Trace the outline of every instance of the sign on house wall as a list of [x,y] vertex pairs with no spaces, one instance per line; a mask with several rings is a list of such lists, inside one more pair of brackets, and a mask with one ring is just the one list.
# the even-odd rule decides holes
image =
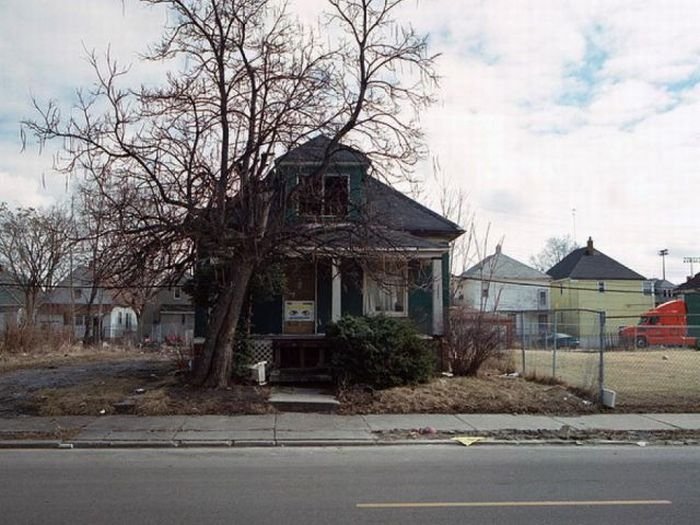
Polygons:
[[315,301],[285,301],[284,316],[285,321],[302,321],[313,322],[315,319]]

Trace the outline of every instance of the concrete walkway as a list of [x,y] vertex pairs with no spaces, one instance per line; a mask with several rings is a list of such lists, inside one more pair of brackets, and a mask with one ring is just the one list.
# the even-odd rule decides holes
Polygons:
[[459,414],[455,415],[425,414],[348,416],[301,413],[279,413],[266,415],[228,416],[166,416],[150,417],[128,416],[84,416],[0,418],[0,448],[39,446],[88,447],[244,446],[352,445],[395,443],[411,438],[417,443],[442,441],[446,440],[445,434],[487,435],[495,433],[534,434],[540,432],[576,432],[599,431],[605,432],[700,431],[700,414],[603,414],[568,417],[555,417],[538,415],[482,414]]

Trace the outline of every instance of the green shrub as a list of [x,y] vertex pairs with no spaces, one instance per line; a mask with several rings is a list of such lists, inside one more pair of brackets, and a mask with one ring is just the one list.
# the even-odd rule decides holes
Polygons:
[[435,356],[428,342],[420,338],[412,325],[405,321],[382,316],[372,317],[357,317],[347,316],[327,327],[327,337],[331,339],[332,356],[331,361],[334,375],[338,381],[353,384],[365,384],[377,388],[387,388],[396,386],[426,382],[432,376]]

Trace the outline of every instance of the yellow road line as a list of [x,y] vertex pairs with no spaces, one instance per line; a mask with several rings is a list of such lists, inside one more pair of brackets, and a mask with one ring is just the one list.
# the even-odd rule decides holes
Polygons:
[[481,502],[405,502],[401,503],[397,502],[387,503],[360,503],[356,504],[357,508],[371,509],[406,508],[438,508],[461,507],[562,507],[585,506],[624,506],[647,505],[669,505],[673,503],[669,500],[592,500],[570,501],[503,501]]

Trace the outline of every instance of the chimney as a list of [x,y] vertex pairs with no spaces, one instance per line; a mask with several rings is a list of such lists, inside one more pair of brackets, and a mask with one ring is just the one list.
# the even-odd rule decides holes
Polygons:
[[502,247],[500,243],[496,245],[495,249],[495,253],[496,255],[500,255],[502,250]]
[[586,255],[593,255],[594,253],[594,247],[592,237],[589,236],[587,243],[586,251]]

